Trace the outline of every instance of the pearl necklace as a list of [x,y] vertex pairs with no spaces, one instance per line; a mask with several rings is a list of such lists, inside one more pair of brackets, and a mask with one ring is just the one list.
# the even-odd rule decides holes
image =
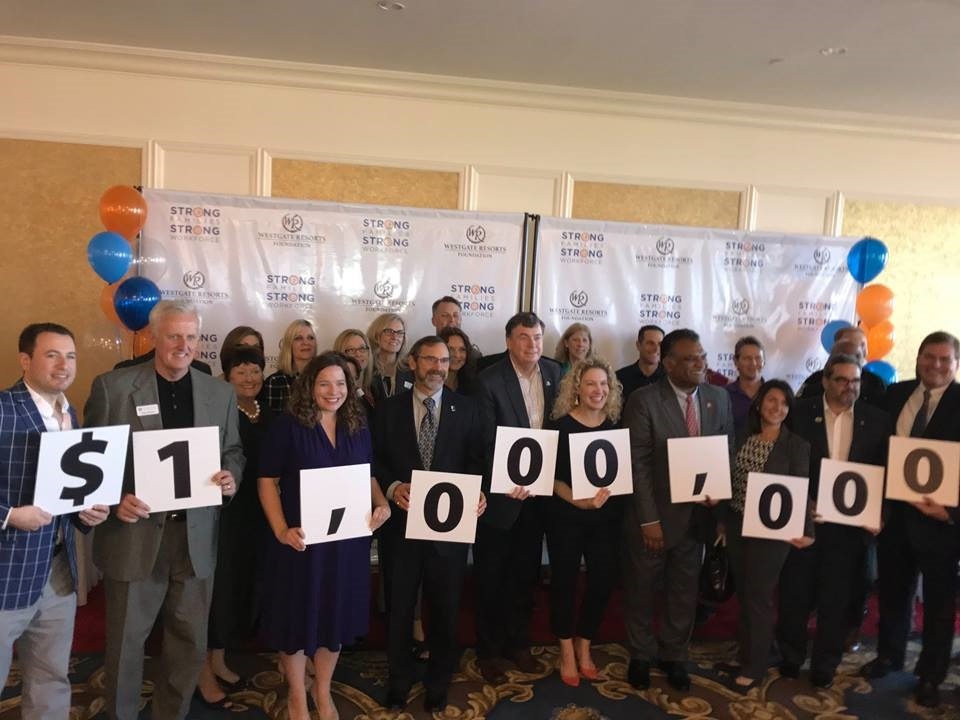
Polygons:
[[258,402],[255,398],[253,402],[256,410],[252,413],[248,412],[243,406],[238,404],[239,409],[250,421],[255,422],[259,418],[261,409]]

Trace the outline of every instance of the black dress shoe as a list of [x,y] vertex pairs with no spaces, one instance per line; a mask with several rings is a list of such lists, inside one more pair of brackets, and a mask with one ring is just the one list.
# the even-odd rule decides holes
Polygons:
[[395,689],[388,689],[384,707],[397,710],[402,709],[406,706],[408,693]]
[[782,677],[792,678],[794,679],[798,678],[800,669],[797,664],[788,662],[782,662],[779,666],[779,672]]
[[860,675],[869,679],[879,679],[884,677],[891,672],[902,670],[902,664],[898,666],[895,665],[885,658],[879,656],[864,665],[860,670]]
[[914,691],[916,703],[924,707],[934,708],[940,705],[940,698],[938,685],[930,681],[921,679],[918,683]]
[[690,679],[683,662],[677,661],[661,661],[659,664],[660,669],[666,674],[668,682],[673,688],[679,691],[684,692],[690,690]]
[[424,710],[429,713],[436,712],[441,712],[447,707],[447,695],[446,690],[427,690],[424,701]]
[[479,671],[484,680],[489,684],[495,686],[505,683],[508,679],[504,671],[500,665],[495,659],[489,658],[478,658],[477,662]]
[[639,690],[645,690],[649,688],[650,684],[650,662],[637,659],[631,659],[628,667],[627,678],[630,685]]
[[540,672],[542,668],[540,663],[533,657],[529,649],[521,649],[512,653],[509,659],[516,665],[517,669],[524,673],[531,674]]
[[827,689],[832,686],[834,678],[833,673],[821,670],[811,670],[809,678],[811,684],[815,687]]

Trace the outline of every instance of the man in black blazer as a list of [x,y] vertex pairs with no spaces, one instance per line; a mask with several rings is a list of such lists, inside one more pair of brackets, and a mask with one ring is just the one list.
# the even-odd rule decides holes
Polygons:
[[[877,658],[861,669],[868,678],[878,678],[903,667],[906,642],[911,623],[914,589],[918,571],[923,575],[924,622],[922,636],[922,651],[914,670],[918,680],[914,695],[918,704],[932,708],[939,704],[939,685],[944,680],[951,655],[954,624],[958,538],[957,527],[960,517],[956,508],[948,509],[928,499],[925,503],[888,501],[885,508],[884,527],[878,538],[879,599],[880,621]],[[888,410],[895,423],[896,435],[960,442],[960,387],[955,380],[960,352],[960,342],[951,334],[939,331],[930,334],[921,342],[916,363],[917,379],[893,384],[887,391]]]
[[[482,675],[491,684],[498,685],[506,680],[504,660],[512,661],[521,672],[535,672],[542,668],[529,652],[529,633],[534,600],[533,596],[542,558],[543,522],[540,503],[522,488],[508,495],[488,494],[488,508],[479,525],[474,552],[474,576],[477,593],[476,621],[478,665]],[[507,356],[480,373],[478,394],[486,432],[487,468],[491,468],[497,426],[540,428],[550,416],[562,373],[559,364],[542,358],[544,324],[534,313],[522,312],[513,316],[505,326]],[[489,490],[490,476],[488,471],[484,478],[484,489]]]
[[[861,368],[861,383],[859,399],[864,402],[884,409],[884,395],[886,391],[886,385],[880,376],[864,368],[867,355],[867,345],[866,334],[862,328],[849,326],[838,330],[834,337],[834,342],[830,350],[830,355],[841,354],[853,355],[858,361]],[[796,395],[797,399],[804,399],[814,397],[820,397],[824,391],[822,370],[816,370],[801,385]]]
[[[429,620],[428,645],[430,655],[424,683],[426,712],[443,711],[450,679],[457,663],[456,632],[462,580],[466,568],[468,544],[405,539],[412,470],[423,470],[480,475],[483,471],[481,418],[475,401],[444,388],[449,365],[449,351],[441,338],[429,335],[414,343],[409,356],[415,380],[414,387],[379,403],[374,419],[374,473],[389,500],[400,510],[392,513],[382,536],[388,560],[382,571],[390,576],[388,639],[389,679],[386,706],[402,709],[414,680],[414,658],[411,653],[414,610],[421,582]],[[485,500],[481,494],[477,514],[484,512]]]
[[[712,514],[706,507],[693,503],[672,503],[670,493],[667,442],[670,438],[725,435],[732,452],[733,419],[729,392],[706,383],[706,355],[696,332],[682,328],[665,335],[660,348],[667,376],[655,384],[635,390],[626,404],[622,423],[630,432],[634,492],[627,505],[624,528],[625,552],[624,575],[627,633],[631,655],[627,680],[640,690],[650,686],[650,665],[657,657],[672,687],[683,692],[691,685],[685,664],[695,616],[702,545],[715,528]],[[656,600],[655,587],[662,578],[665,594],[659,638],[654,634],[653,623]]]
[[[880,528],[862,528],[826,522],[817,525],[815,544],[803,549],[791,548],[781,573],[777,638],[782,657],[781,675],[796,678],[807,654],[807,625],[809,613],[817,607],[817,629],[813,646],[810,679],[815,687],[829,687],[842,656],[850,604],[857,601],[857,580],[863,569],[866,551],[872,536]],[[861,368],[855,355],[834,354],[823,367],[823,396],[797,400],[787,419],[790,428],[810,443],[810,500],[818,498],[821,463],[824,458],[884,466],[892,422],[887,413],[859,399]]]

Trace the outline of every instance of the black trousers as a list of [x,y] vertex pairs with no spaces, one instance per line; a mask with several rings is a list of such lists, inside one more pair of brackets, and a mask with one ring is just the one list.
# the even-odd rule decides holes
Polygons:
[[811,669],[833,675],[842,659],[843,649],[850,622],[851,605],[856,602],[863,579],[868,537],[863,529],[830,523],[817,525],[815,544],[802,550],[791,548],[780,577],[779,619],[777,629],[778,644],[784,661],[800,666],[807,658],[807,624],[810,613],[816,609],[817,628],[812,650]]
[[508,657],[514,652],[529,647],[535,588],[539,575],[543,537],[542,502],[536,497],[524,501],[519,515],[512,527],[505,529],[496,528],[482,521],[478,523],[477,537],[474,547],[474,576],[476,595],[476,613],[477,654],[479,658]]
[[467,545],[404,539],[392,548],[392,576],[388,631],[389,688],[405,696],[415,681],[415,660],[411,651],[413,643],[412,628],[418,591],[423,583],[423,603],[426,610],[427,628],[426,637],[430,654],[424,684],[428,691],[442,692],[446,690],[459,659],[457,644],[457,625],[462,585],[467,559]]
[[[954,628],[957,553],[956,542],[937,542],[948,538],[957,531],[952,527],[939,528],[939,533],[927,537],[906,527],[903,515],[917,510],[905,506],[893,517],[878,537],[878,575],[880,622],[878,642],[878,656],[886,659],[895,666],[901,666],[904,661],[906,642],[910,628],[918,570],[922,574],[924,615],[921,653],[914,671],[921,679],[938,685],[944,680],[950,661]],[[921,520],[925,524],[939,521]]]
[[[618,569],[618,541],[620,534],[620,511],[615,498],[609,499],[602,508],[595,510],[581,510],[555,495],[548,501],[545,515],[546,535],[551,568],[550,605],[551,629],[558,638],[569,639],[575,635],[588,639],[595,637],[600,625],[616,580]],[[578,616],[575,607],[577,583],[582,557],[586,563],[586,588]]]

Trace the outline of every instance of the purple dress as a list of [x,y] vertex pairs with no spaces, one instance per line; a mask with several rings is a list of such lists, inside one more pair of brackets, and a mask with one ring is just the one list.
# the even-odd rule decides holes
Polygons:
[[[261,634],[267,647],[292,654],[302,650],[309,658],[321,647],[336,651],[344,644],[351,644],[368,630],[370,590],[370,537],[308,545],[303,553],[280,543],[268,533],[263,572]],[[261,451],[261,477],[279,477],[280,499],[288,527],[300,527],[299,470],[369,463],[372,455],[370,434],[365,426],[351,436],[342,423],[338,423],[334,448],[321,427],[308,428],[301,425],[287,412],[273,421]]]

